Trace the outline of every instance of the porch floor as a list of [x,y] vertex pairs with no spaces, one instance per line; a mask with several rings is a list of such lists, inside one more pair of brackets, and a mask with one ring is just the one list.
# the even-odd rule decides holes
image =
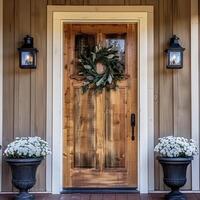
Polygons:
[[[36,197],[35,200],[164,200],[164,194],[150,194],[146,195],[136,194],[64,194],[60,195],[42,194],[36,194],[35,197]],[[200,200],[200,194],[186,194],[188,200]],[[12,200],[14,196],[15,195],[0,195],[0,200]]]

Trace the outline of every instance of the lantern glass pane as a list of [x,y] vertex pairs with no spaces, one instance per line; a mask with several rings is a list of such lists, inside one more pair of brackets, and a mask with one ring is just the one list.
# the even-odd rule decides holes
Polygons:
[[169,53],[170,58],[169,56],[169,62],[171,63],[168,63],[172,66],[181,65],[181,52],[172,51],[170,52]]
[[34,56],[33,52],[22,52],[21,55],[21,64],[24,66],[29,66],[34,64]]

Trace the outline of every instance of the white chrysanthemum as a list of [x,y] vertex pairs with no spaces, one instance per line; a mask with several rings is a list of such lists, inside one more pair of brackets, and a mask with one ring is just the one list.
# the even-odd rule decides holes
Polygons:
[[51,153],[51,151],[48,146],[48,143],[40,138],[41,137],[20,137],[22,138],[17,137],[14,141],[7,145],[7,147],[4,152],[4,155],[9,158],[29,158],[44,157],[49,154]]
[[198,154],[198,148],[195,141],[191,139],[191,140],[181,137],[177,137],[169,136],[167,137],[159,138],[159,143],[155,146],[154,151],[159,153],[161,156],[166,157],[190,157]]

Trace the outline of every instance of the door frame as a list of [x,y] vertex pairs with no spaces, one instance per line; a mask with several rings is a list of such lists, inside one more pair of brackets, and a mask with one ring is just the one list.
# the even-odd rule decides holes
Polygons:
[[63,144],[62,146],[63,132],[63,43],[63,23],[138,23],[138,116],[138,166],[138,188],[141,193],[146,193],[154,187],[154,113],[154,62],[154,45],[153,6],[48,6],[47,9],[47,129],[47,140],[52,147],[52,157],[47,159],[47,167],[46,182],[47,191],[51,191],[53,194],[57,194],[61,192],[63,187],[62,178],[63,174],[62,161]]

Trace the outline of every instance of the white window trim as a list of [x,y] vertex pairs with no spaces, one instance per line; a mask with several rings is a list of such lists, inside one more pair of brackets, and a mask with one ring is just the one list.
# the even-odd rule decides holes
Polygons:
[[[138,22],[138,42],[139,46],[138,51],[138,66],[139,72],[138,76],[139,106],[139,123],[138,160],[138,177],[139,191],[142,193],[148,193],[149,190],[149,183],[153,184],[150,188],[153,188],[154,183],[154,171],[153,142],[154,138],[153,125],[153,84],[153,73],[153,36],[153,6],[79,6],[48,6],[47,41],[47,122],[47,140],[52,146],[53,153],[51,158],[47,159],[47,191],[52,191],[52,193],[57,194],[62,191],[62,154],[63,148],[62,144],[63,134],[62,112],[63,96],[63,23],[67,22],[71,23],[76,22],[81,23],[85,22],[92,23],[102,22],[119,23],[125,23]],[[149,182],[149,174],[151,180]]]

